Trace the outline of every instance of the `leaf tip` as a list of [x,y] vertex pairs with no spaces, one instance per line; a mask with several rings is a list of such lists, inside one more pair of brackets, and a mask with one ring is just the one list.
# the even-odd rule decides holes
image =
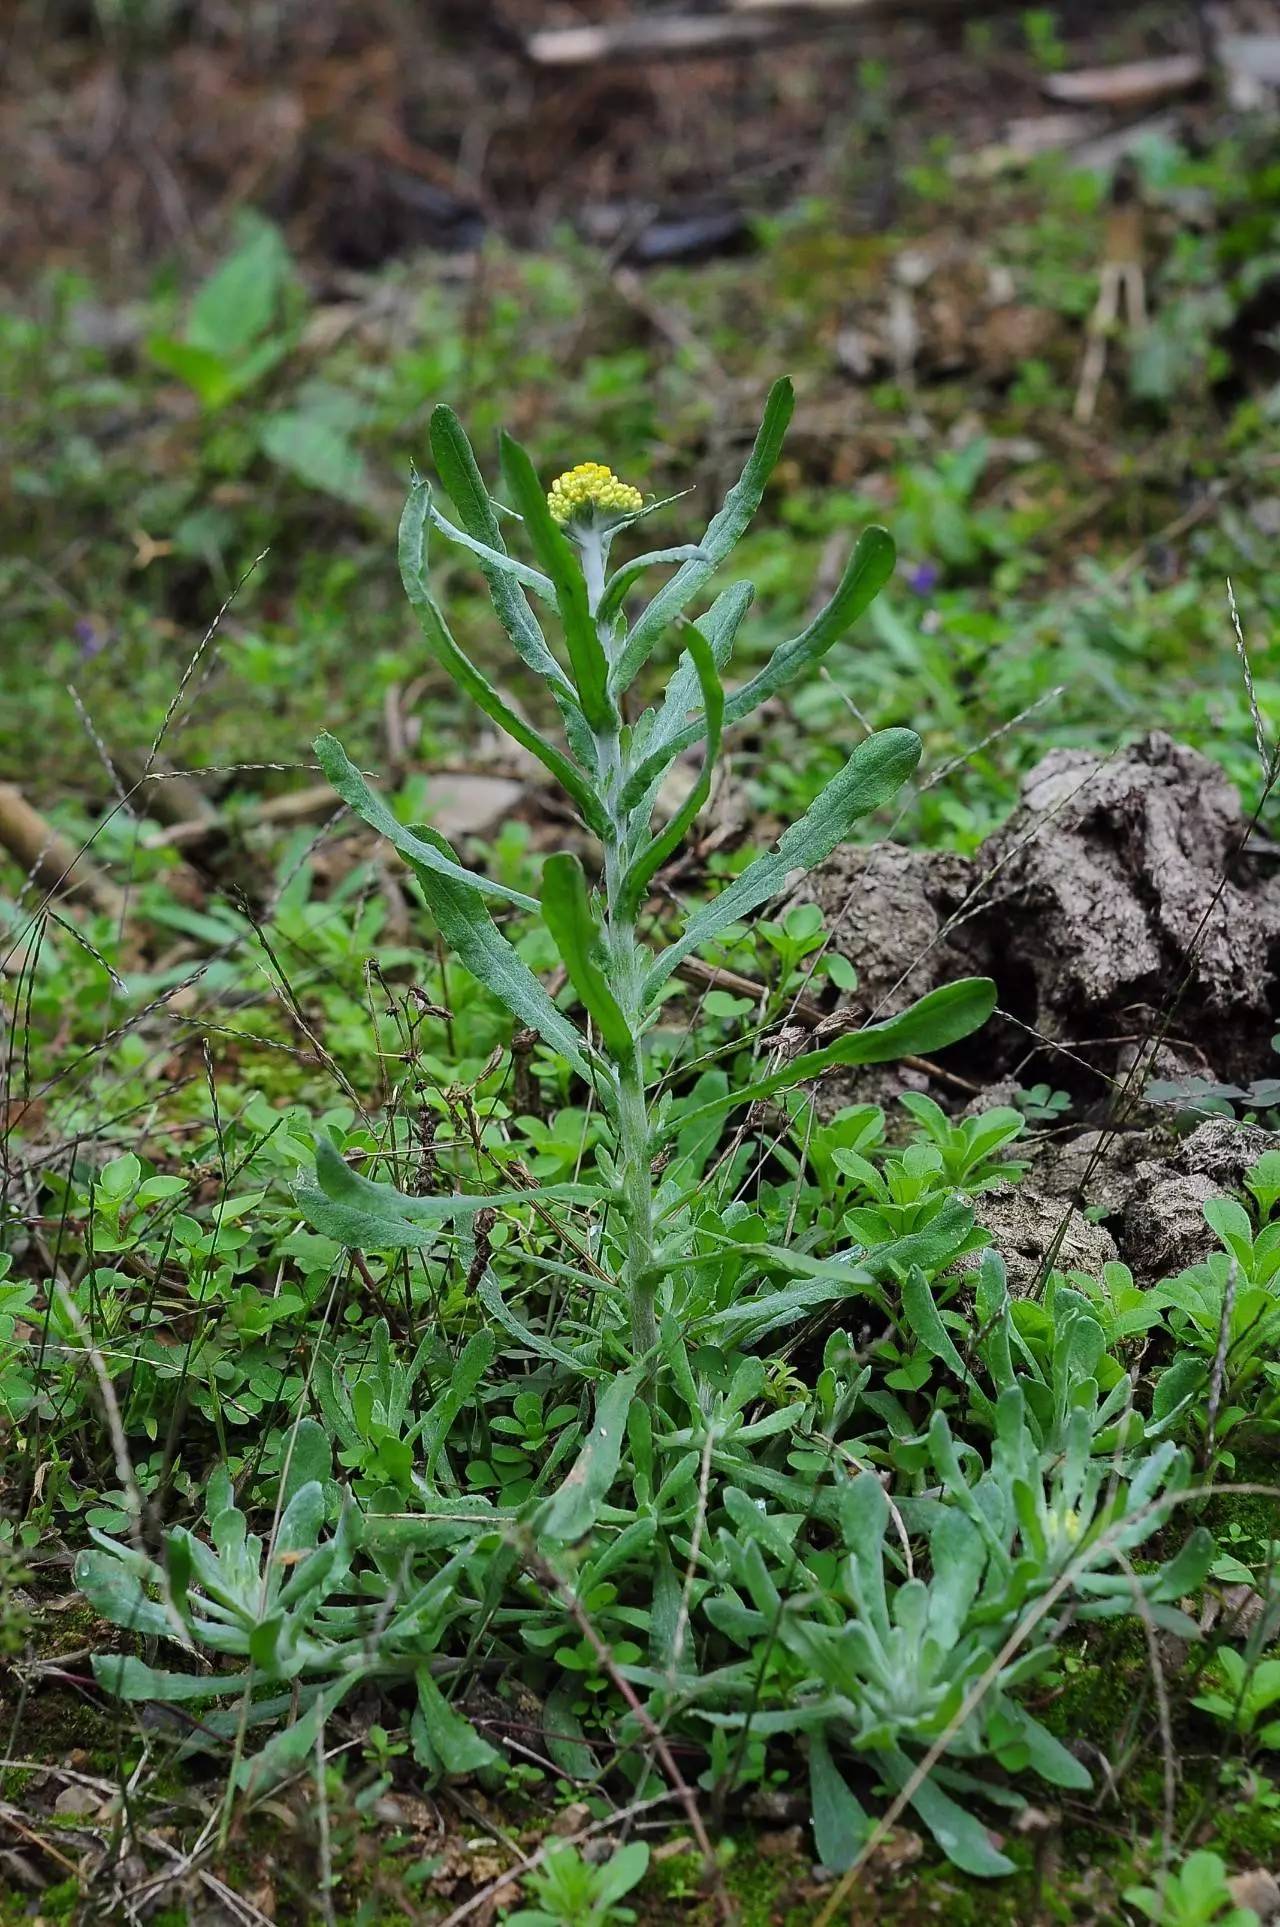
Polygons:
[[322,1190],[331,1195],[333,1182],[348,1176],[348,1168],[342,1155],[331,1136],[326,1132],[317,1135],[314,1154],[316,1174]]

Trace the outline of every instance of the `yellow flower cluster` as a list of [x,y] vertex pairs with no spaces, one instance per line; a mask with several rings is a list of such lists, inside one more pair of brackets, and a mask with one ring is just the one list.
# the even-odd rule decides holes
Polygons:
[[642,507],[643,499],[639,490],[620,481],[606,465],[587,461],[560,475],[553,483],[547,498],[552,517],[560,525],[599,514],[602,519],[634,513]]

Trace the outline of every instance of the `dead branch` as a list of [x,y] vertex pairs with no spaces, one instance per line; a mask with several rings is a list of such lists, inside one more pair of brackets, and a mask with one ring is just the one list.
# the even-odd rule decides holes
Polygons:
[[197,819],[217,829],[219,819],[214,805],[195,781],[163,757],[151,757],[135,749],[113,750],[112,759],[130,794],[130,799],[138,814],[168,825],[184,824]]
[[100,871],[79,848],[41,816],[14,785],[0,783],[0,846],[7,850],[31,880],[50,893],[78,897],[117,920],[125,915],[126,895]]
[[1044,76],[1041,90],[1052,100],[1074,107],[1094,106],[1125,110],[1140,109],[1195,88],[1206,78],[1207,66],[1201,54],[1186,54],[1131,62],[1114,66],[1053,73]]
[[[336,807],[335,793],[328,784],[308,787],[277,797],[266,799],[237,813],[233,821],[240,828],[271,826],[282,827],[321,819]],[[199,852],[228,839],[232,825],[217,815],[203,813],[193,818],[171,822],[168,827],[149,836],[144,843],[147,848],[170,848]]]

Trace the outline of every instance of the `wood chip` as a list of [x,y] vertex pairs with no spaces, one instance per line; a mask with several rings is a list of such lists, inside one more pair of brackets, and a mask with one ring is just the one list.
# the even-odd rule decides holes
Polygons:
[[1104,68],[1081,69],[1045,75],[1041,88],[1049,98],[1074,106],[1093,106],[1117,109],[1141,108],[1191,90],[1204,80],[1207,66],[1199,54],[1184,54],[1133,62]]
[[536,65],[558,67],[588,65],[612,61],[688,57],[703,54],[715,55],[739,47],[756,45],[775,37],[780,32],[773,22],[722,15],[674,16],[650,19],[631,17],[599,24],[539,30],[526,37],[525,53]]

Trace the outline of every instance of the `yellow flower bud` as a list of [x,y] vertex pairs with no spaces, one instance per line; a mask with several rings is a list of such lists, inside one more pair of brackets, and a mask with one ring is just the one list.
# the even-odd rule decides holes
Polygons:
[[609,520],[637,512],[643,506],[643,498],[639,490],[619,480],[607,466],[596,462],[584,462],[557,477],[547,495],[548,506],[554,520],[562,526],[572,522],[590,522],[598,519]]

